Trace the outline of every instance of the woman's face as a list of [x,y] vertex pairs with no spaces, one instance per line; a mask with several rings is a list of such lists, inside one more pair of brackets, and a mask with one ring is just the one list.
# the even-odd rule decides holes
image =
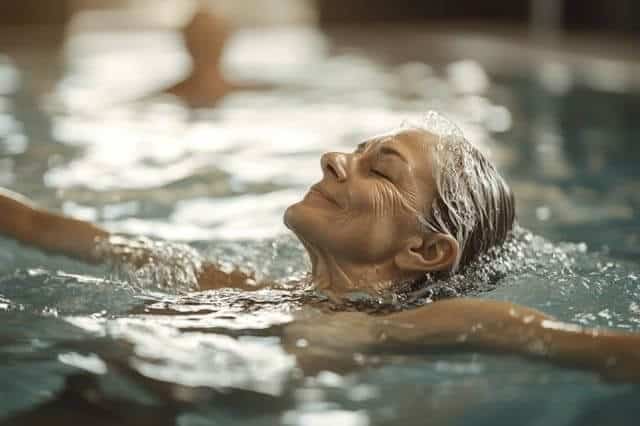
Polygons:
[[358,264],[380,263],[392,258],[408,239],[420,232],[416,214],[423,214],[426,206],[430,206],[434,193],[431,154],[436,138],[433,134],[417,129],[404,129],[370,139],[362,143],[351,153],[325,153],[321,159],[323,178],[310,189],[303,200],[289,207],[285,214],[285,223],[301,240],[305,245],[330,254],[335,257]]

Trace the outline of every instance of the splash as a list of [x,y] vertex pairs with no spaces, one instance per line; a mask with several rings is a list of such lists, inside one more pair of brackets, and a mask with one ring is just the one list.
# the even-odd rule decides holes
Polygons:
[[160,289],[166,291],[181,292],[198,290],[198,277],[202,269],[204,259],[197,251],[188,245],[154,240],[144,237],[132,238],[114,235],[99,242],[96,248],[98,257],[110,259],[114,275],[124,277],[134,288],[145,290]]
[[[526,229],[515,226],[503,244],[491,247],[472,262],[452,276],[441,276],[427,275],[420,285],[424,286],[417,290],[412,289],[406,293],[406,302],[411,304],[418,303],[427,303],[444,298],[468,295],[478,295],[496,289],[504,278],[521,274],[527,271],[536,271],[543,261],[548,266],[552,264],[557,265],[562,269],[570,269],[571,263],[571,258],[566,251],[552,245],[547,245]],[[552,253],[548,256],[541,257],[543,247],[549,249]]]
[[[472,155],[474,150],[471,144],[466,140],[462,131],[455,123],[436,111],[428,111],[420,121],[404,121],[400,127],[407,128],[416,128],[437,136],[437,142],[434,148],[433,163],[433,174],[438,194],[454,216],[453,220],[459,224],[457,235],[453,235],[459,241],[463,240],[466,229],[472,228],[476,224],[476,219],[468,192],[464,186],[473,189],[474,168]],[[425,229],[437,232],[451,227],[444,223],[443,212],[434,201],[431,213],[431,219],[420,214],[417,219]]]
[[452,121],[440,113],[435,111],[428,111],[418,120],[406,120],[402,122],[400,127],[404,129],[409,129],[414,128],[421,129],[437,136],[442,140],[463,140],[464,136],[462,130]]
[[329,307],[333,310],[354,310],[376,314],[383,314],[417,307],[450,297],[479,297],[505,300],[539,309],[564,321],[574,322],[586,326],[605,326],[633,330],[640,326],[639,312],[640,286],[634,278],[637,266],[618,261],[613,262],[606,254],[598,252],[588,252],[585,243],[554,243],[519,226],[515,226],[504,243],[493,247],[452,276],[427,275],[423,279],[413,282],[401,283],[385,293],[371,294],[359,292],[346,295],[341,303]]

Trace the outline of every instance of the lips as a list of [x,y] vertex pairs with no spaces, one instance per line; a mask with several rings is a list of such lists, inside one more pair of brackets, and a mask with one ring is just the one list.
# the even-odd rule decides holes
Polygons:
[[327,191],[321,186],[319,184],[315,184],[310,188],[310,192],[314,192],[318,194],[325,199],[338,207],[342,207],[340,205],[334,197]]

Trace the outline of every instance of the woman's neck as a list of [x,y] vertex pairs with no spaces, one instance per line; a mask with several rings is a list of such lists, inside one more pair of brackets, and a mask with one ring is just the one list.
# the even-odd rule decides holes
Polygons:
[[332,255],[306,245],[312,265],[311,277],[315,288],[324,291],[331,299],[339,299],[346,294],[356,292],[363,292],[375,295],[380,295],[392,287],[394,280],[398,275],[392,262],[377,265],[357,264],[339,259]]

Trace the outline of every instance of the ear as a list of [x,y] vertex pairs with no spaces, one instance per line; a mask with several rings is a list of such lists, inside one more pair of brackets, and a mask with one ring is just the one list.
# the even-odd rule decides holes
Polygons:
[[435,233],[428,235],[411,237],[400,251],[396,255],[394,259],[396,266],[400,269],[409,272],[430,272],[451,270],[457,263],[459,259],[459,245],[457,241],[449,235],[440,233]]

